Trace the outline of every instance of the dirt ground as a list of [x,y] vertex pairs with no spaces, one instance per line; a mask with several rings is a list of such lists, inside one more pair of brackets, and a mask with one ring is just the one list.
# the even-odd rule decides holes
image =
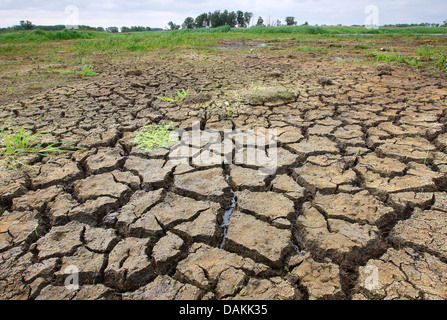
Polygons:
[[[73,154],[57,154],[50,159],[37,156],[26,159],[33,169],[13,170],[2,168],[0,174],[0,299],[357,299],[447,299],[447,187],[446,77],[437,73],[422,73],[409,66],[377,63],[366,59],[365,54],[352,43],[351,49],[342,51],[293,53],[285,49],[296,46],[296,42],[271,44],[268,49],[251,50],[243,43],[224,42],[216,54],[208,54],[186,50],[175,55],[169,52],[144,54],[120,61],[107,61],[95,64],[99,76],[73,80],[38,93],[4,97],[0,119],[35,132],[48,131],[47,142],[69,142],[81,148]],[[135,132],[146,124],[156,124],[167,120],[189,133],[196,122],[203,132],[230,133],[225,149],[216,147],[216,141],[189,140],[169,150],[160,148],[151,152],[138,149],[133,142]],[[255,129],[276,133],[271,138],[277,145],[276,168],[266,175],[259,175],[259,165],[242,156],[241,150],[251,142],[238,142],[238,134]],[[190,96],[175,104],[159,100],[181,89],[189,90]],[[188,148],[187,162],[173,162],[172,151]],[[218,162],[205,164],[196,159],[211,152],[217,154]],[[78,271],[79,287],[74,289],[65,285]],[[384,42],[381,46],[397,45]]]

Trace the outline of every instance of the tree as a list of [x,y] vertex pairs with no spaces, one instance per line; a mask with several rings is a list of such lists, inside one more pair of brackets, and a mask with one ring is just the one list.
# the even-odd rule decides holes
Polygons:
[[264,26],[264,19],[263,21],[262,17],[258,17],[258,19],[256,25],[257,26]]
[[237,14],[233,11],[229,13],[227,17],[227,21],[226,24],[233,28],[236,27],[237,23]]
[[291,16],[285,18],[286,24],[286,25],[290,26],[291,25],[295,25],[298,23],[295,20],[295,18]]
[[120,30],[116,27],[107,27],[106,30],[106,32],[113,33],[118,33],[119,31]]
[[253,13],[251,12],[245,12],[244,15],[244,21],[246,25],[246,26],[250,26],[250,22],[253,16]]
[[220,15],[219,20],[219,26],[222,26],[227,24],[228,12],[228,10],[224,10]]
[[207,13],[203,13],[196,17],[194,24],[196,28],[203,28],[208,26],[208,15]]
[[190,17],[187,17],[184,21],[182,25],[182,28],[185,29],[193,29],[194,27],[194,18]]
[[212,13],[210,17],[210,25],[213,29],[214,28],[221,26],[220,21],[220,14],[221,16],[220,10],[217,10]]
[[32,30],[34,26],[31,21],[25,20],[27,21],[22,20],[21,22],[20,20],[20,27],[21,25],[22,29],[27,30]]
[[96,31],[102,32],[105,32],[105,29],[102,27],[98,27],[97,26]]
[[132,31],[129,29],[131,28],[129,28],[125,26],[124,26],[122,27],[121,28],[121,32],[124,33]]
[[180,29],[180,25],[178,25],[174,23],[171,21],[170,22],[169,20],[168,25],[171,31],[173,30],[177,30]]
[[236,16],[238,26],[241,27],[246,27],[244,16],[244,13],[242,11],[238,10],[236,14],[237,14],[237,18]]

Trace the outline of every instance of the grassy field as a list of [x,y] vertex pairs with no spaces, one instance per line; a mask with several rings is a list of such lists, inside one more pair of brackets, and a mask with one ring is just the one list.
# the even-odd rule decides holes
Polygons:
[[[301,59],[311,59],[311,54],[317,54],[330,59],[336,58],[344,62],[344,56],[356,56],[349,61],[368,63],[388,63],[409,65],[422,71],[446,73],[447,67],[447,49],[445,37],[432,34],[447,34],[447,28],[424,28],[426,27],[369,29],[362,27],[338,27],[298,26],[235,28],[226,26],[218,28],[169,31],[124,33],[110,33],[90,31],[44,31],[40,30],[5,33],[0,34],[0,62],[1,84],[0,95],[8,95],[12,100],[40,90],[97,75],[97,65],[107,63],[112,64],[151,52],[155,55],[177,59],[182,53],[218,54],[221,43],[230,42],[239,43],[239,53],[250,54],[269,51],[271,54],[297,56]],[[257,47],[261,43],[266,46]]]

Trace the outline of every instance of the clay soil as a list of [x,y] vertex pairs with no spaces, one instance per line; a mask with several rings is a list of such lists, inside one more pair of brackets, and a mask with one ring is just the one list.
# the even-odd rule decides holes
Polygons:
[[[29,84],[23,76],[19,85],[36,89],[3,91],[0,121],[35,132],[48,132],[45,142],[72,142],[77,152],[25,158],[30,168],[0,168],[0,299],[300,299],[447,299],[447,135],[445,126],[447,89],[446,73],[399,64],[376,62],[358,40],[343,41],[343,47],[321,39],[311,45],[325,50],[295,50],[303,44],[292,38],[278,41],[226,41],[208,51],[184,49],[114,56],[99,55],[91,59],[98,76],[81,78],[57,73],[57,78],[35,84],[36,66],[23,61],[2,72],[4,84],[14,89],[13,74],[29,74]],[[142,126],[166,121],[188,132],[196,122],[202,131],[236,132],[229,141],[230,149],[215,163],[205,165],[195,160],[214,146],[201,140],[182,144],[191,150],[185,162],[172,161],[169,150],[161,148],[151,151],[140,150],[133,142],[134,135]],[[277,170],[261,176],[256,164],[238,160],[237,132],[254,129],[276,130]],[[383,38],[374,42],[374,48],[397,48],[404,53],[426,44],[428,40]],[[182,89],[189,90],[190,96],[176,103],[158,100]],[[67,278],[78,270],[79,288],[66,288]],[[445,48],[445,40],[434,39],[433,44]]]

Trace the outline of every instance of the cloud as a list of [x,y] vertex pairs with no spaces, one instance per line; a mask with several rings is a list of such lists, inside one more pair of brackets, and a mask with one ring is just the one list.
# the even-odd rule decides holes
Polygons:
[[207,0],[97,0],[93,1],[89,0],[0,0],[0,27],[4,27],[18,24],[20,20],[29,20],[38,25],[64,24],[66,17],[65,8],[70,5],[76,6],[79,10],[79,19],[80,24],[95,26],[128,26],[137,25],[164,28],[170,20],[180,25],[187,16],[197,17],[200,13],[227,9],[231,11],[241,10],[253,12],[255,18],[262,16],[266,22],[270,18],[283,20],[287,16],[294,16],[300,24],[307,21],[311,24],[325,24],[329,25],[342,24],[348,25],[357,24],[363,24],[366,18],[365,7],[369,5],[374,5],[378,7],[379,11],[380,24],[435,22],[439,23],[446,19],[447,1],[443,0],[428,0],[424,1],[408,0],[397,0],[393,1],[383,0],[278,0],[274,1],[260,0],[219,0],[215,1]]

